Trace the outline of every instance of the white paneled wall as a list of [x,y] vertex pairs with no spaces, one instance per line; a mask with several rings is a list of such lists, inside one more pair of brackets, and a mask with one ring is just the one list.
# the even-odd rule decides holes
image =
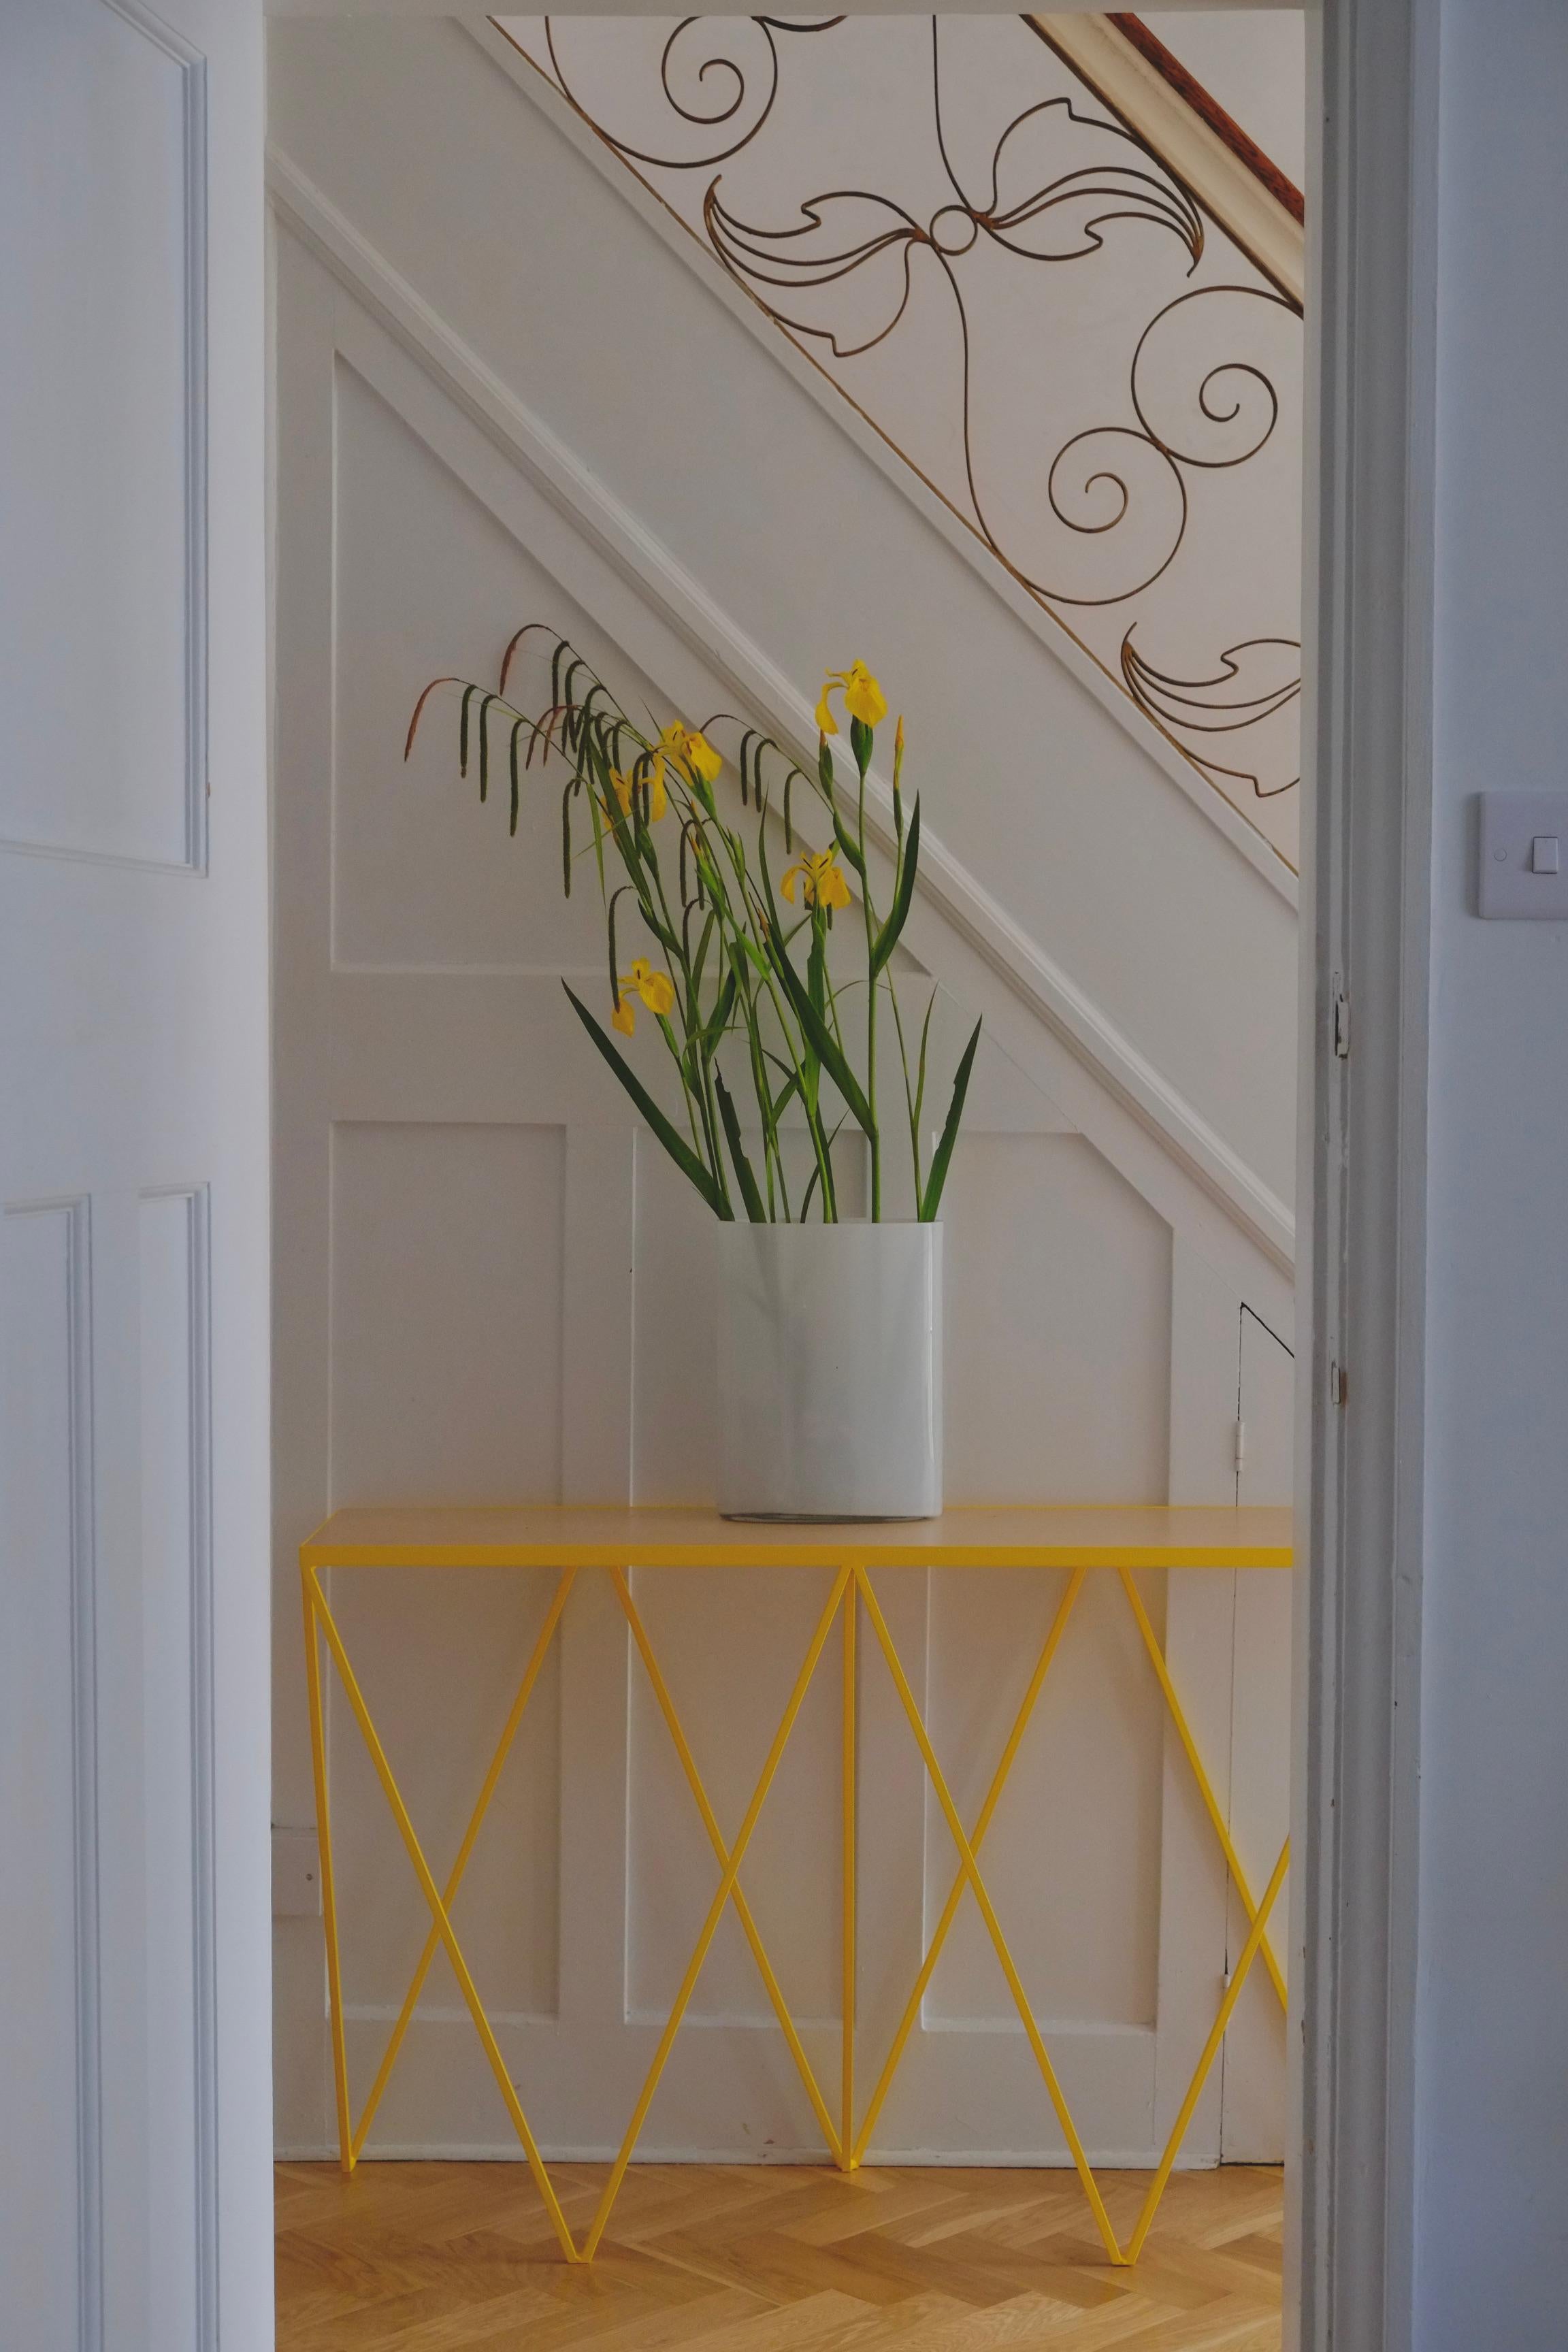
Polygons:
[[93,1978],[92,1916],[80,1902],[91,1826],[91,1787],[80,1790],[81,1685],[90,1656],[91,1559],[80,1504],[91,1479],[79,1410],[87,1377],[86,1204],[59,1204],[0,1215],[0,1534],[8,1563],[0,1643],[0,1759],[7,1790],[33,1789],[35,1801],[0,1815],[0,1864],[9,1895],[0,1912],[0,1962],[8,1996],[0,2011],[0,2063],[6,2084],[8,2117],[0,2181],[16,2251],[31,2256],[11,2283],[13,2306],[40,2342],[67,2343],[78,2338],[84,2249],[79,2240],[79,2169],[91,2156],[83,2142],[91,2120],[90,2050],[82,2048],[81,2009]]
[[[402,735],[416,691],[437,670],[489,677],[516,625],[556,618],[628,702],[696,717],[737,705],[735,681],[287,226],[279,233],[278,1815],[311,1818],[293,1548],[331,1507],[370,1500],[701,1499],[711,1493],[710,1223],[577,1033],[559,977],[603,978],[595,896],[560,897],[557,793],[531,783],[518,835],[457,776],[453,727],[437,719],[404,768]],[[910,956],[989,1031],[948,1196],[948,1490],[963,1499],[1222,1499],[1236,1495],[1235,1425],[1244,1299],[1279,1324],[1289,1302],[1280,1272],[939,911],[920,909]],[[713,1885],[713,1857],[609,1593],[582,1578],[456,1912],[460,1934],[546,2151],[604,2152],[616,2142]],[[991,1884],[1092,2152],[1143,2161],[1168,2125],[1218,2000],[1227,1948],[1225,1884],[1124,1601],[1110,1580],[1085,1593],[991,1838]],[[452,1852],[553,1585],[549,1575],[337,1573],[332,1602],[437,1870]],[[816,1575],[640,1574],[635,1589],[722,1823],[737,1822],[825,1593]],[[874,2147],[881,2155],[1059,2159],[1062,2145],[988,1947],[962,1914]],[[821,2077],[837,2067],[837,1645],[809,1698],[746,1864],[746,1889]],[[735,2157],[816,2152],[820,2140],[733,1919],[724,1922],[645,2137],[649,2151]],[[1052,1579],[889,1577],[887,1609],[964,1808],[973,1813],[1057,1598]],[[947,1890],[952,1861],[886,1674],[862,1657],[862,2032],[874,2072]],[[331,1725],[352,2074],[362,2098],[428,1925],[345,1709]],[[370,2149],[512,2153],[495,2088],[443,1962],[434,1969]],[[331,2145],[320,1925],[279,1923],[279,2142],[297,2151]],[[1147,1599],[1185,1664],[1218,1781],[1231,1779],[1235,1578],[1192,1579]],[[1287,1728],[1275,1698],[1246,1736],[1282,1758]],[[1195,2156],[1220,2152],[1218,2084],[1194,2132]],[[1079,689],[1047,665],[1037,672],[1047,717]]]

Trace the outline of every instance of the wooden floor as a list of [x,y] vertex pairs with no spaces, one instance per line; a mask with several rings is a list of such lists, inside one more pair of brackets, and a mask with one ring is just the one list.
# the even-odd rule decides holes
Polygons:
[[[864,2170],[847,2179],[828,2170],[647,2166],[628,2176],[606,2240],[591,2269],[564,2264],[521,2165],[369,2163],[346,2182],[332,2166],[282,2164],[277,2170],[279,2352],[544,2352],[587,2345],[604,2352],[971,2352],[1044,2347],[1050,2352],[1279,2352],[1282,2182],[1274,2168],[1232,2168],[1175,2176],[1136,2270],[1107,2267],[1073,2175],[1041,2171]],[[604,2177],[601,2167],[554,2169],[567,2218],[581,2237]],[[1100,2175],[1113,2224],[1125,2240],[1145,2189],[1144,2175]]]

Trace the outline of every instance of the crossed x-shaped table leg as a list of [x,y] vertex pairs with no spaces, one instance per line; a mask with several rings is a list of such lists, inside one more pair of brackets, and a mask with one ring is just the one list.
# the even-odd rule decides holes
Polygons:
[[[834,2161],[847,2171],[860,2162],[898,2069],[966,1885],[973,1890],[1110,2262],[1124,2266],[1139,2255],[1234,2009],[1260,1950],[1283,2004],[1285,1987],[1266,1931],[1289,1862],[1284,1846],[1261,1902],[1254,1901],[1134,1580],[1125,1567],[1117,1570],[1249,1923],[1249,1932],[1125,2251],[1120,2244],[977,1862],[978,1856],[1089,1570],[1074,1570],[1045,1641],[972,1833],[965,1832],[863,1560],[841,1562],[732,1846],[728,1848],[622,1567],[608,1572],[720,1867],[720,1880],[583,2246],[574,2241],[450,1922],[452,1906],[578,1571],[570,1566],[561,1574],[444,1889],[437,1889],[312,1564],[302,1563],[304,1618],[341,2161],[353,2170],[400,2051],[437,1948],[445,1948],[566,2260],[590,2262],[600,2244],[652,2101],[725,1910],[732,1903]],[[858,1606],[865,1606],[959,1857],[959,1869],[858,2132],[854,2125],[856,1782],[856,1640]],[[843,2018],[840,2111],[837,2126],[817,2082],[739,1881],[743,1858],[839,1611],[843,1652]],[[350,2111],[318,1642],[323,1634],[431,1914],[432,1926],[356,2128]]]

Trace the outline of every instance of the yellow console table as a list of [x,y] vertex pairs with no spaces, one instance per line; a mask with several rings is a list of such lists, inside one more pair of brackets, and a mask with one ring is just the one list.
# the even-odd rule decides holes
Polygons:
[[[341,2162],[352,2171],[394,2066],[437,1947],[447,1953],[567,2261],[588,2262],[595,2252],[723,1911],[732,1903],[835,2163],[848,2171],[861,2160],[965,1888],[973,1890],[1111,2263],[1137,2259],[1239,1995],[1259,1953],[1283,2004],[1286,1986],[1266,1929],[1289,1863],[1285,1846],[1259,1898],[1249,1886],[1138,1589],[1138,1570],[1285,1570],[1292,1564],[1290,1512],[1278,1507],[997,1507],[956,1508],[930,1522],[830,1525],[728,1523],[710,1511],[678,1508],[363,1508],[338,1511],[300,1548],[300,1561]],[[573,2237],[451,1924],[450,1911],[508,1755],[578,1573],[601,1570],[610,1578],[714,1852],[719,1882],[591,2226],[581,2246]],[[1042,1687],[1087,1576],[1118,1575],[1250,1927],[1128,2245],[1119,2242],[980,1869],[979,1853]],[[545,1568],[558,1572],[554,1593],[446,1884],[438,1887],[394,1778],[321,1583],[323,1569]],[[632,1568],[826,1569],[832,1585],[733,1843],[726,1843],[627,1580]],[[857,2122],[855,2077],[856,1790],[855,1652],[862,1613],[890,1675],[958,1854],[958,1871],[879,2076]],[[843,1649],[842,2064],[836,2117],[809,2063],[739,1881],[746,1852],[803,1701],[837,1620]],[[973,1829],[964,1830],[879,1604],[873,1578],[887,1570],[931,1568],[1067,1570],[1068,1580]],[[321,1643],[324,1638],[431,1913],[430,1933],[356,2128],[349,2101],[322,1709]]]

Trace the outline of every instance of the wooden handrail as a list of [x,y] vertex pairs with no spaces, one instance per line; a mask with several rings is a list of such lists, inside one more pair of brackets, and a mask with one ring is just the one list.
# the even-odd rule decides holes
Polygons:
[[1300,192],[1135,15],[1026,15],[1025,20],[1218,225],[1299,311],[1304,304],[1303,205]]

